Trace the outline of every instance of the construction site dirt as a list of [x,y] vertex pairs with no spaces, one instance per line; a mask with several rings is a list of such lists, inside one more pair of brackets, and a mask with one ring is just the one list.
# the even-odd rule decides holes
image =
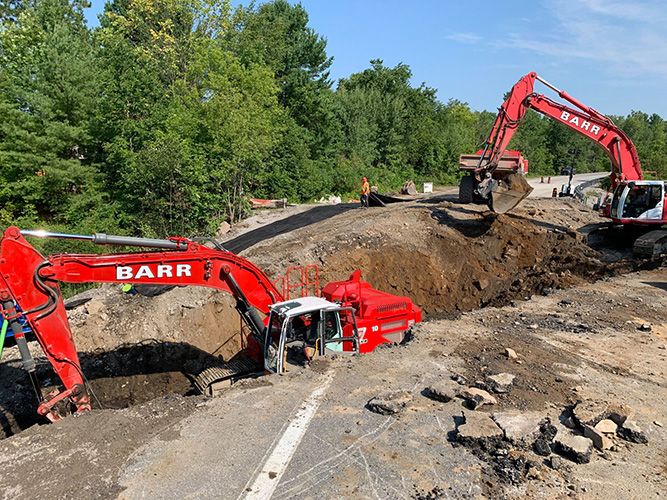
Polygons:
[[[275,278],[292,265],[319,264],[321,283],[346,278],[358,267],[375,288],[409,297],[424,310],[426,321],[416,327],[405,344],[383,347],[368,355],[336,358],[309,366],[291,366],[287,374],[238,381],[217,398],[205,398],[193,388],[189,374],[218,355],[228,359],[241,349],[240,321],[228,294],[200,288],[176,288],[152,297],[125,294],[110,284],[88,292],[68,314],[94,396],[92,412],[44,426],[34,415],[35,399],[15,348],[6,348],[0,370],[0,420],[5,438],[0,441],[0,489],[4,498],[79,497],[205,497],[238,498],[253,492],[265,474],[273,475],[273,498],[304,497],[316,490],[324,497],[401,498],[533,497],[632,498],[664,497],[667,493],[667,396],[665,378],[667,335],[667,274],[660,261],[635,260],[628,249],[591,249],[576,230],[599,220],[598,214],[571,199],[527,199],[510,214],[494,214],[477,205],[459,205],[448,190],[381,208],[357,209],[358,205],[303,206],[259,213],[231,229],[222,243],[245,256]],[[282,470],[265,470],[286,429],[311,399],[316,402],[308,428]],[[400,401],[386,414],[375,413],[369,400],[392,401]],[[620,422],[615,433],[596,432],[595,426],[613,418]],[[42,380],[49,379],[49,366],[44,361],[38,366]],[[513,426],[527,430],[518,438]]]

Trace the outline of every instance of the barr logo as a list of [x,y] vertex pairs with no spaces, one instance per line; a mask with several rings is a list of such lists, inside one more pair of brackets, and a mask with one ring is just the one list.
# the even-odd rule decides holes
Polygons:
[[590,132],[595,135],[598,135],[601,130],[599,126],[592,124],[584,119],[570,113],[566,111],[561,112],[560,119],[569,124],[577,126],[582,129]]
[[192,276],[191,265],[187,264],[178,264],[174,265],[164,264],[158,265],[141,265],[135,268],[131,266],[120,266],[116,267],[116,280],[130,280],[142,278],[155,279],[163,278],[184,277]]

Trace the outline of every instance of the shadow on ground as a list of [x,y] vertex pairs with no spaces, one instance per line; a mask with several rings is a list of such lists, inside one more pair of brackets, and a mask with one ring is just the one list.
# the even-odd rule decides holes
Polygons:
[[[122,408],[143,403],[167,394],[191,395],[196,393],[192,383],[192,374],[199,374],[203,368],[219,364],[219,358],[187,343],[177,343],[148,341],[138,344],[121,346],[111,351],[88,353],[80,353],[80,361],[90,389],[93,408]],[[8,437],[36,424],[46,423],[36,412],[37,401],[27,374],[21,367],[20,360],[13,360],[0,364],[0,438]],[[42,358],[38,363],[37,373],[46,393],[59,385],[59,380],[46,360]]]
[[661,290],[667,292],[667,283],[665,282],[643,282],[644,284],[652,286]]
[[328,205],[316,206],[306,211],[285,218],[275,222],[248,232],[237,237],[224,242],[223,245],[227,250],[237,254],[251,247],[260,242],[274,237],[279,235],[288,233],[300,228],[317,223],[345,212],[352,209],[359,208],[359,204],[347,203],[346,204]]

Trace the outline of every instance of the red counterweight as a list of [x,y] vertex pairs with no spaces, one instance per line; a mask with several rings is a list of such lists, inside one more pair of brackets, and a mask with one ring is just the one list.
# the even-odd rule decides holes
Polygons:
[[[332,282],[324,286],[322,290],[322,296],[332,302],[336,302],[346,307],[354,307],[357,326],[359,334],[360,353],[372,352],[381,343],[397,343],[402,341],[407,330],[416,323],[422,320],[421,309],[414,305],[410,298],[403,296],[398,296],[375,289],[367,282],[361,280],[361,270],[356,270],[348,280]],[[345,333],[351,335],[351,324],[350,331]]]

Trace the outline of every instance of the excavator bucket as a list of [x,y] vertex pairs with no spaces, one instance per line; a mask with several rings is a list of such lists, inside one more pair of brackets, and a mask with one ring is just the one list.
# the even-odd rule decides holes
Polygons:
[[497,185],[492,189],[491,196],[491,202],[490,206],[493,211],[497,213],[505,213],[510,211],[532,192],[533,188],[528,183],[522,175],[516,174],[511,174],[506,177],[498,181]]

